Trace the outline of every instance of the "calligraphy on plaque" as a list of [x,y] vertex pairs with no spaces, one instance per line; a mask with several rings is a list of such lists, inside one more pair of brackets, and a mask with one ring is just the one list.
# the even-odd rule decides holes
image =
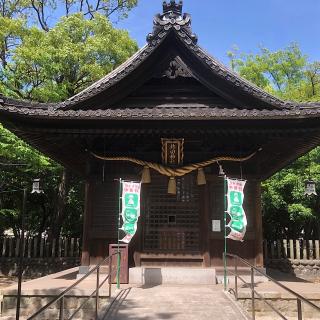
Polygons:
[[162,143],[162,160],[163,164],[171,166],[177,166],[182,164],[183,162],[184,152],[183,148],[184,144],[184,139],[167,139],[163,138],[161,139]]

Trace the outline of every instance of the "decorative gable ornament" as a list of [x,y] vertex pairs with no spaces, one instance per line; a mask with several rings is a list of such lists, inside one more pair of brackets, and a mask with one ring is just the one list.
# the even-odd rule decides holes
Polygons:
[[190,75],[188,71],[182,66],[180,65],[178,61],[174,60],[172,60],[169,65],[167,69],[167,71],[166,69],[162,77],[166,77],[170,79],[175,79],[178,77],[186,77],[184,78],[190,77]]

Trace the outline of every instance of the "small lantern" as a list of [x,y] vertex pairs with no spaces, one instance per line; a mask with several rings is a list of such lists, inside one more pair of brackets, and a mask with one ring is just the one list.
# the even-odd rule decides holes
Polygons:
[[315,181],[311,180],[307,180],[306,182],[305,180],[305,195],[317,195],[316,190],[316,185]]
[[38,178],[36,179],[34,179],[33,182],[32,189],[31,193],[33,194],[34,193],[40,194],[44,192],[43,191],[40,187],[40,179]]

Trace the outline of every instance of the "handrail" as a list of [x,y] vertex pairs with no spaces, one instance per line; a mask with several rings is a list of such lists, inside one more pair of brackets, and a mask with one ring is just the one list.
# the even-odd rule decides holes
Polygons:
[[[60,300],[59,320],[64,320],[64,298],[71,290],[77,286],[84,280],[93,273],[97,270],[97,276],[96,289],[92,292],[90,296],[85,299],[85,300],[68,319],[69,320],[73,319],[73,318],[81,309],[94,294],[96,294],[95,317],[96,320],[98,315],[99,295],[99,290],[106,281],[109,280],[109,296],[111,296],[112,272],[112,257],[119,254],[121,257],[121,252],[116,252],[103,260],[88,272],[81,278],[73,284],[66,289],[51,301],[27,319],[27,320],[31,320],[36,318],[40,314],[50,307],[52,305]],[[100,274],[100,269],[101,265],[108,261],[109,261],[109,269],[108,274],[101,284],[99,280]]]
[[[223,258],[229,257],[235,259],[235,273],[228,271],[235,276],[235,297],[238,301],[238,285],[237,281],[238,277],[245,285],[250,285],[251,290],[252,312],[252,319],[255,320],[255,294],[261,300],[262,300],[274,311],[283,319],[286,320],[288,319],[282,314],[270,303],[261,295],[255,290],[254,285],[254,271],[260,274],[265,277],[272,282],[288,292],[297,298],[297,304],[298,320],[302,320],[302,302],[303,302],[309,305],[313,308],[320,312],[320,307],[319,307],[310,301],[294,291],[269,276],[254,266],[244,259],[234,254],[227,253],[223,253]],[[251,271],[251,279],[250,284],[245,281],[238,273],[238,259],[244,264],[250,267]]]

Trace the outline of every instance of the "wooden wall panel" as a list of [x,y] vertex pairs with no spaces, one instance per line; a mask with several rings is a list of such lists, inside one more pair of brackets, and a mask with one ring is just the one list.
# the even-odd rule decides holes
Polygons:
[[118,220],[119,205],[118,204],[118,183],[113,181],[109,182],[109,181],[104,183],[100,182],[96,182],[93,187],[92,198],[91,197],[92,205],[92,220],[90,232],[90,239],[96,239],[117,238]]

